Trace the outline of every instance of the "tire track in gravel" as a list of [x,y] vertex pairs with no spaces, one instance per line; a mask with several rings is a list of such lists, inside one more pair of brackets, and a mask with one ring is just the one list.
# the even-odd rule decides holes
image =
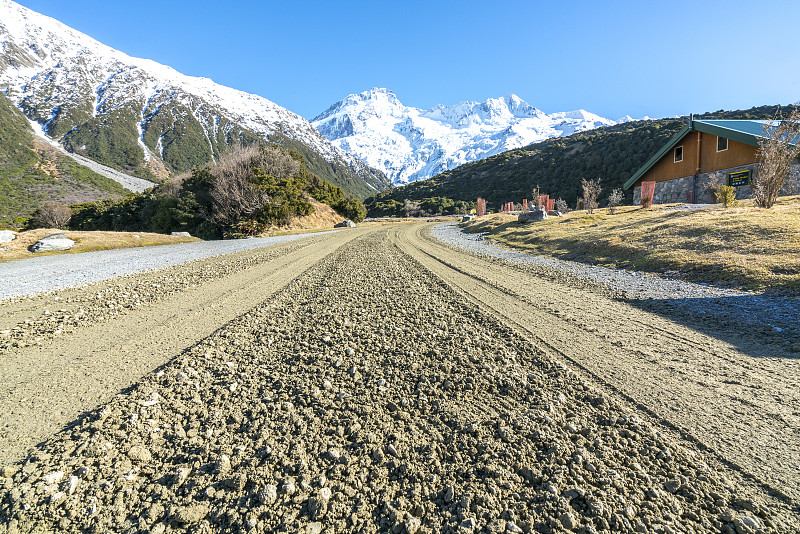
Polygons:
[[468,304],[440,278],[393,243],[393,230],[367,231],[315,264],[294,282],[180,354],[70,428],[30,451],[24,461],[0,467],[0,532],[253,533],[363,533],[372,534],[622,532],[683,533],[798,532],[798,521],[794,512],[727,478],[727,471],[708,466],[692,444],[678,444],[635,416],[627,403],[605,393],[539,348],[507,320]]
[[800,439],[797,416],[800,411],[796,376],[800,375],[800,364],[797,360],[751,357],[720,341],[640,309],[579,288],[572,288],[499,262],[456,251],[426,237],[423,225],[393,230],[400,248],[467,298],[490,309],[499,317],[514,324],[563,357],[593,375],[596,380],[631,399],[659,419],[715,454],[727,464],[781,498],[797,505],[800,501]]
[[[266,300],[328,255],[365,232],[358,230],[337,234],[312,246],[303,248],[229,276],[181,291],[140,309],[134,309],[118,317],[97,323],[64,336],[44,340],[39,345],[17,348],[0,358],[0,463],[18,459],[27,449],[56,432],[117,392],[133,384],[143,375],[164,364],[187,347],[206,337],[225,324]],[[225,261],[224,255],[206,264],[212,269],[215,261]]]

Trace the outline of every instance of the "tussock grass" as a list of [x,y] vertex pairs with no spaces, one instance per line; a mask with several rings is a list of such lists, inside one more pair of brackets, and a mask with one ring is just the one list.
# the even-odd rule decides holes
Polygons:
[[515,216],[497,214],[477,219],[463,225],[469,232],[487,232],[489,237],[497,242],[537,254],[564,259],[644,271],[666,273],[694,281],[736,286],[757,290],[766,289],[798,294],[800,290],[800,196],[782,198],[771,210],[755,208],[752,201],[742,201],[738,207],[725,209],[720,204],[691,210],[680,204],[658,205],[648,209],[636,207],[620,207],[614,216],[605,209],[597,210],[591,215],[583,211],[570,213],[562,217],[531,224],[518,223]]

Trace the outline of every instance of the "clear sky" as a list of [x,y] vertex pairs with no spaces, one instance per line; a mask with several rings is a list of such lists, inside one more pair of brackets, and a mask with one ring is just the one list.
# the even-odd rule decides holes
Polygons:
[[515,93],[532,105],[547,112],[583,109],[614,119],[625,115],[658,117],[779,103],[784,104],[800,101],[800,1],[650,1],[570,1],[566,0],[526,1],[423,0],[387,1],[115,0],[18,0],[22,5],[56,19],[130,55],[152,59],[190,75],[209,77],[218,83],[261,95],[309,119],[345,96],[381,86],[393,90],[403,104],[424,108]]

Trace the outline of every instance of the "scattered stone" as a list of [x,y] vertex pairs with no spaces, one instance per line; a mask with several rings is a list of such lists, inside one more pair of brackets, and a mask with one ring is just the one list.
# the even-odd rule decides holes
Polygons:
[[152,459],[152,455],[148,449],[140,445],[133,445],[128,451],[127,455],[129,459],[133,462],[137,464],[145,464],[149,463]]
[[204,503],[200,503],[182,507],[178,511],[175,518],[179,523],[188,524],[194,524],[199,522],[207,516],[209,512],[209,507]]
[[733,523],[736,530],[737,534],[756,534],[762,532],[762,527],[759,521],[755,518],[747,516],[741,516],[736,518]]
[[276,485],[271,484],[267,484],[260,490],[258,494],[258,498],[261,503],[269,505],[274,503],[277,499],[278,494]]
[[76,242],[66,237],[67,234],[59,233],[57,234],[53,234],[39,240],[30,247],[30,251],[35,253],[39,252],[62,251],[71,249]]
[[0,243],[7,243],[12,241],[16,239],[17,233],[13,231],[9,230],[0,230]]
[[59,483],[63,479],[65,472],[60,470],[58,471],[51,472],[41,477],[45,484],[50,485],[54,485]]
[[215,464],[215,472],[218,474],[225,474],[231,471],[231,462],[230,457],[226,454],[220,454]]
[[65,492],[71,496],[76,490],[78,486],[79,482],[79,478],[72,474],[65,484]]
[[183,232],[178,231],[174,232],[171,232],[171,236],[187,237],[191,237],[191,234],[188,232]]
[[527,223],[534,222],[538,222],[544,220],[548,218],[547,212],[535,209],[525,212],[518,214],[518,222]]
[[355,228],[356,224],[351,220],[347,219],[343,221],[334,225],[334,228]]
[[452,502],[454,497],[454,488],[451,486],[447,486],[444,491],[444,493],[443,497],[445,502],[448,503]]
[[563,527],[569,530],[574,530],[578,528],[578,524],[575,518],[571,513],[568,512],[563,514],[558,518]]

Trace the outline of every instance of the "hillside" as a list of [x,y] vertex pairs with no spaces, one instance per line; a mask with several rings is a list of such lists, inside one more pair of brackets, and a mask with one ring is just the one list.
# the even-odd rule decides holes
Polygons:
[[0,92],[0,193],[0,225],[18,224],[33,213],[42,201],[53,200],[68,204],[120,197],[128,193],[120,184],[81,165],[40,140],[34,135],[27,120],[8,98]]
[[[581,179],[602,179],[602,203],[613,188],[620,188],[651,155],[683,126],[683,119],[660,119],[656,120],[635,121],[573,134],[567,137],[550,139],[474,162],[440,174],[432,178],[383,192],[364,201],[370,216],[402,215],[405,200],[420,201],[435,197],[443,197],[457,201],[473,201],[479,196],[487,199],[489,210],[498,210],[501,203],[531,198],[531,192],[538,184],[543,194],[549,194],[553,198],[563,198],[569,205],[574,206],[580,193]],[[722,110],[695,116],[703,119],[772,118],[778,106],[763,106],[747,110],[729,111]],[[627,192],[626,200],[630,204],[632,192]]]
[[389,183],[382,173],[370,168],[355,157],[333,146],[305,119],[265,98],[220,85],[209,79],[187,76],[154,61],[128,56],[50,18],[34,12],[8,0],[0,0],[0,88],[25,115],[40,126],[45,134],[70,150],[121,171],[145,178],[159,178],[191,170],[218,159],[229,147],[257,143],[283,144],[288,138],[294,146],[286,147],[303,153],[308,166],[323,179],[361,198],[387,188]]

